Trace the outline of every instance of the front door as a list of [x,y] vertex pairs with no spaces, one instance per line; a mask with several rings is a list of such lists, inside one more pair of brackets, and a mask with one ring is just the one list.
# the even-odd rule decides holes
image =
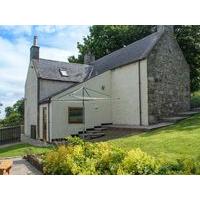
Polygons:
[[43,107],[43,125],[42,128],[43,126],[42,132],[43,130],[43,140],[46,141],[47,141],[47,108],[45,107]]

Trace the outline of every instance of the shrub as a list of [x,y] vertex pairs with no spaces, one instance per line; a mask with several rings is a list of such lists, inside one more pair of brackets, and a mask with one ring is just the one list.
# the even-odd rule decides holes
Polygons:
[[66,139],[68,142],[66,146],[60,146],[49,152],[43,156],[43,170],[45,174],[55,174],[82,175],[80,174],[89,175],[115,175],[113,174],[126,175],[124,174],[136,175],[161,174],[199,174],[200,170],[200,165],[192,160],[188,159],[171,162],[159,159],[159,160],[138,149],[125,152],[123,150],[105,142],[97,143],[93,143],[85,142],[79,138],[75,137],[70,137]]
[[135,149],[137,150],[132,150],[128,152],[121,164],[121,165],[118,170],[118,174],[127,174],[136,175],[140,175],[145,174],[143,175],[153,174],[157,174],[159,170],[160,165],[159,164],[154,158],[141,151],[140,149]]
[[163,162],[160,168],[158,173],[160,174],[171,175],[184,175],[199,174],[200,170],[199,169],[200,166],[199,163],[194,161],[195,160],[189,159],[179,159],[173,162]]
[[77,145],[84,145],[85,142],[80,138],[75,136],[73,137],[74,136],[70,136],[66,138],[66,140],[69,145],[74,145],[72,146]]
[[122,159],[124,158],[124,152],[120,149],[106,143],[100,143],[96,144],[92,143],[84,142],[79,139],[70,137],[69,141],[69,145],[65,146],[61,146],[57,148],[57,149],[46,154],[43,159],[44,171],[45,174],[116,174]]

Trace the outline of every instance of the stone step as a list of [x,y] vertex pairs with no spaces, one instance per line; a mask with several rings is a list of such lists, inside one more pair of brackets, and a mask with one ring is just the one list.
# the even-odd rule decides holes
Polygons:
[[90,134],[86,133],[84,134],[79,135],[80,138],[85,139],[93,139],[97,138],[102,137],[106,134],[102,133],[98,133],[92,134],[88,133]]
[[164,122],[176,123],[177,122],[183,120],[187,118],[187,116],[176,116],[174,117],[162,118],[161,121]]
[[98,127],[97,129],[97,127],[93,130],[99,131],[103,131],[108,129],[104,127]]
[[199,111],[187,111],[189,112],[184,112],[177,114],[180,116],[191,116],[199,113]]
[[87,129],[86,134],[88,133],[92,134],[96,133],[100,133],[102,131],[98,130],[88,130]]

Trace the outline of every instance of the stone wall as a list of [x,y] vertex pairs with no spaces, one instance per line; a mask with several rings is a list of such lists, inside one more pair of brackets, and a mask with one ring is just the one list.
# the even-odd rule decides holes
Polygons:
[[173,34],[165,32],[148,57],[148,100],[149,104],[148,108],[149,116],[149,123],[151,124],[157,122],[161,118],[171,116],[180,112],[186,111],[190,109],[190,71],[189,66],[186,61],[180,48]]

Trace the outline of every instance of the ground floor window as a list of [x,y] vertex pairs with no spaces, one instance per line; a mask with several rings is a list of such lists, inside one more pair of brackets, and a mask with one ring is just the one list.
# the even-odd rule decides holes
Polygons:
[[83,108],[81,107],[69,107],[68,110],[68,123],[83,123]]

